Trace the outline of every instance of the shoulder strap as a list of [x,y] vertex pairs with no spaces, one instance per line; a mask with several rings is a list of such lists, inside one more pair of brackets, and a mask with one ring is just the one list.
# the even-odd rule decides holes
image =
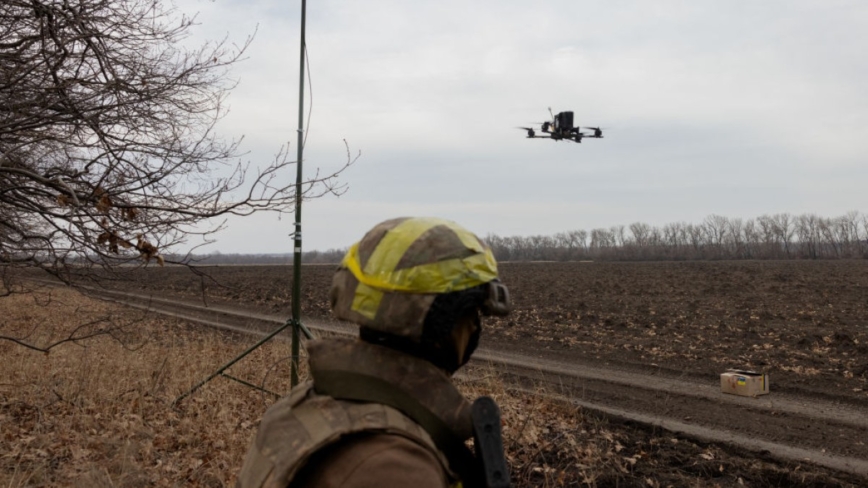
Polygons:
[[349,371],[327,370],[318,372],[313,386],[317,393],[338,399],[365,402],[380,403],[397,409],[417,423],[429,434],[436,445],[445,455],[452,470],[459,474],[466,484],[476,478],[475,473],[476,461],[474,455],[461,439],[457,437],[443,421],[409,394],[380,378]]

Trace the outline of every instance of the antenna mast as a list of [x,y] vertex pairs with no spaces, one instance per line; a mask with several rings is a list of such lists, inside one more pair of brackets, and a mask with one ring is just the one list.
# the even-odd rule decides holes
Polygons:
[[291,387],[297,386],[298,382],[299,348],[301,321],[300,291],[301,271],[302,234],[301,230],[302,188],[302,173],[304,130],[304,88],[306,47],[305,34],[306,0],[302,0],[299,85],[299,101],[297,139],[297,166],[295,220],[294,245],[293,279],[291,320],[292,324],[291,365]]

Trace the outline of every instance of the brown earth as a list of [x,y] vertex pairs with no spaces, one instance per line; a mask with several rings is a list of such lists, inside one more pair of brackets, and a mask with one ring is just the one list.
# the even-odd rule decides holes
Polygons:
[[[755,369],[770,372],[772,389],[863,405],[868,391],[868,330],[864,322],[868,300],[868,261],[788,262],[624,263],[503,263],[500,272],[511,291],[515,310],[507,319],[486,320],[483,346],[535,356],[649,372],[676,373],[713,382],[722,370],[733,367]],[[804,465],[774,463],[731,447],[703,444],[637,425],[625,425],[613,433],[618,439],[615,460],[633,459],[613,478],[598,480],[602,485],[637,486],[646,478],[676,485],[725,486],[745,483],[749,486],[834,485],[857,486],[864,483],[847,476]],[[289,314],[292,267],[208,267],[209,279],[199,279],[184,268],[139,270],[133,288],[158,291],[180,297],[197,297],[265,312]],[[577,433],[543,426],[539,451],[541,464],[523,475],[544,484],[556,485],[561,472],[571,473],[568,435]],[[303,271],[302,311],[309,318],[329,318],[327,295],[334,266],[304,266]]]
[[517,310],[507,319],[489,323],[491,343],[568,359],[594,359],[646,368],[663,368],[694,376],[713,377],[731,367],[768,371],[772,389],[844,398],[863,404],[868,395],[868,261],[806,262],[635,263],[599,264],[592,263],[504,265],[503,280],[512,285]]

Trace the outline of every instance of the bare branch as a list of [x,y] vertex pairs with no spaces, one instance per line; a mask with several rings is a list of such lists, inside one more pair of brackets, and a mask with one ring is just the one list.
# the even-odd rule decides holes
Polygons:
[[347,159],[341,167],[325,175],[316,170],[297,195],[287,144],[278,150],[274,159],[264,165],[240,162],[239,140],[224,140],[215,133],[216,123],[226,114],[225,99],[236,83],[229,78],[229,69],[241,60],[253,37],[236,46],[225,39],[190,49],[180,47],[195,19],[180,16],[161,0],[5,0],[0,6],[0,262],[9,266],[39,268],[61,278],[70,266],[115,268],[118,264],[161,262],[168,249],[185,244],[191,236],[210,236],[224,224],[208,225],[213,219],[233,215],[245,216],[258,212],[292,213],[297,198],[311,199],[346,191],[337,178],[355,159],[347,147]]

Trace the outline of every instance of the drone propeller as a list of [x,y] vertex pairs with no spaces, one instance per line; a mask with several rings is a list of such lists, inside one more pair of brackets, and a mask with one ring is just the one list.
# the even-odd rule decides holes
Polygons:
[[591,130],[595,133],[591,136],[587,137],[602,138],[603,136],[602,131],[603,129],[599,127],[582,127],[582,128],[590,130]]
[[532,138],[535,136],[535,132],[534,129],[527,127],[516,127],[520,129],[526,130],[528,135],[527,136],[528,138]]

